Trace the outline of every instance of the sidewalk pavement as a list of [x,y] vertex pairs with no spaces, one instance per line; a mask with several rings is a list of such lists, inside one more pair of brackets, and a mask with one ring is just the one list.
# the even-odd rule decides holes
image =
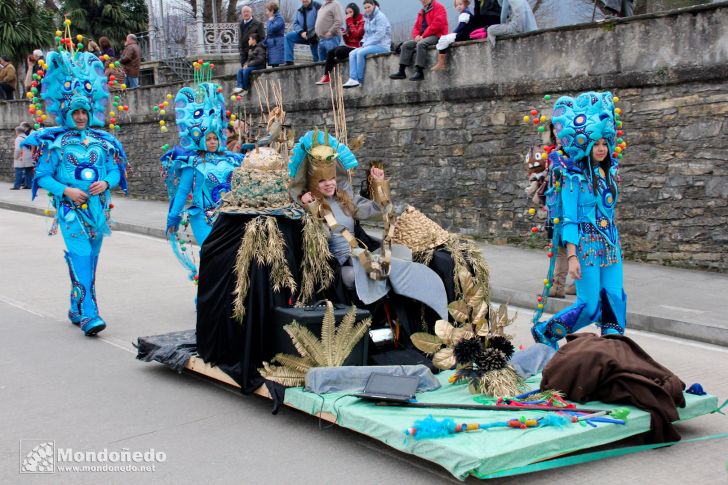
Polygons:
[[[728,275],[717,273],[673,268],[650,264],[626,262],[624,269],[624,284],[628,297],[628,324],[630,328],[728,346],[728,313],[722,307],[728,299]],[[481,243],[480,247],[491,269],[491,300],[533,310],[549,263],[545,252],[513,247]],[[168,204],[163,201],[134,199],[116,195],[112,214],[115,229],[163,238]],[[10,183],[0,182],[0,208],[39,214],[49,208],[48,198],[44,191],[40,191],[35,201],[30,201],[30,190],[10,191]],[[569,305],[574,300],[572,296],[565,299],[549,299],[545,310],[552,313]]]

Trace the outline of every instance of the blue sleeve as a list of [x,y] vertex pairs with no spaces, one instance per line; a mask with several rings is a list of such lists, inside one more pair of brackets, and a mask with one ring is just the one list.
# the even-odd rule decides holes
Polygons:
[[277,15],[272,21],[268,30],[268,36],[283,34],[285,31],[285,23],[283,18]]
[[569,243],[579,246],[579,234],[578,213],[579,195],[581,188],[581,179],[580,175],[564,173],[562,180],[561,194],[563,211],[563,227],[562,240],[564,244]]
[[179,184],[175,195],[170,202],[170,205],[167,222],[167,228],[173,227],[179,224],[181,220],[181,214],[183,210],[189,194],[191,192],[194,179],[195,171],[193,167],[186,167],[181,170],[180,175]]
[[46,174],[35,178],[34,182],[39,186],[55,196],[59,197],[63,195],[66,185],[63,184],[54,179],[52,175]]
[[303,14],[299,11],[297,11],[296,14],[292,30],[293,31],[300,34],[303,30]]

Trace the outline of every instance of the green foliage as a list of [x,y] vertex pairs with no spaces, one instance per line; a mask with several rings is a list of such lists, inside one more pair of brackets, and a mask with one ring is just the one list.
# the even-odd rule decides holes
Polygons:
[[82,34],[97,41],[100,36],[107,36],[118,51],[123,45],[127,34],[143,32],[148,30],[148,10],[144,0],[63,0],[62,9],[72,21],[71,29],[73,34]]
[[0,46],[1,54],[5,54],[11,57],[13,63],[22,63],[32,50],[38,48],[46,49],[51,46],[53,42],[54,22],[53,13],[43,6],[42,2],[34,0],[0,0]]

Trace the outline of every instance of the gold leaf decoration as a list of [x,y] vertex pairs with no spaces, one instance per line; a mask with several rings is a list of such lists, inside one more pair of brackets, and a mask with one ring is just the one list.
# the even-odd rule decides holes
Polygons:
[[446,347],[436,352],[432,360],[434,365],[438,368],[443,370],[447,370],[452,368],[455,366],[456,362],[454,355],[454,349],[451,347]]
[[454,326],[445,320],[437,320],[435,324],[435,335],[441,339],[446,345],[451,345],[452,343],[451,337],[454,330]]
[[448,306],[448,309],[451,315],[456,322],[461,323],[465,323],[469,318],[469,309],[467,303],[463,300],[452,301]]
[[337,367],[343,364],[361,339],[366,334],[372,320],[368,318],[356,324],[356,307],[351,307],[337,328],[336,323],[334,308],[330,301],[327,305],[322,322],[322,332],[321,339],[317,338],[309,329],[294,321],[284,327],[300,356],[296,356],[285,354],[277,354],[272,360],[282,365],[276,366],[264,361],[263,366],[259,371],[264,378],[277,382],[287,387],[303,385],[306,373],[311,367]]
[[328,239],[323,226],[307,211],[303,221],[303,256],[301,264],[301,289],[296,306],[303,306],[313,298],[316,288],[328,288],[334,279],[334,272],[330,262],[333,258],[328,245]]
[[443,341],[438,336],[423,332],[418,332],[411,335],[410,338],[414,346],[423,353],[430,355],[438,351],[443,346]]

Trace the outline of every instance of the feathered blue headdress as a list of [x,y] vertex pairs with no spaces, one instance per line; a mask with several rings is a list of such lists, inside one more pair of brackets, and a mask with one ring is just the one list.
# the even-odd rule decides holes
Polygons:
[[109,96],[109,92],[103,64],[95,55],[87,52],[72,52],[63,50],[50,52],[46,60],[48,68],[42,83],[41,96],[45,103],[47,112],[55,117],[57,124],[72,129],[76,127],[71,114],[78,109],[85,109],[89,114],[89,126],[103,127],[105,122],[105,110]]
[[225,129],[227,121],[223,95],[218,85],[211,82],[204,82],[192,87],[184,87],[177,94],[175,100],[175,111],[176,121],[180,136],[180,144],[182,148],[191,151],[206,151],[205,137],[210,133],[215,133],[219,141],[218,152],[224,152],[226,148],[226,138]]
[[614,99],[611,92],[588,92],[580,95],[576,99],[566,96],[559,98],[555,104],[552,119],[556,133],[560,141],[562,148],[571,159],[578,160],[588,156],[594,143],[604,137],[609,147],[610,153],[614,153],[615,148],[617,131],[614,108]]

